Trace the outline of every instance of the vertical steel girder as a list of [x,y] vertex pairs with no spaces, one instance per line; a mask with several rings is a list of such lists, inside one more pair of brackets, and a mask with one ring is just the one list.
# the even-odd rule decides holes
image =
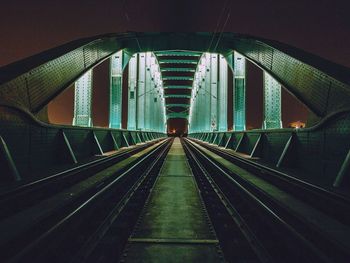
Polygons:
[[204,122],[204,130],[206,131],[210,131],[211,129],[211,74],[210,70],[211,60],[211,56],[209,53],[205,53],[205,73],[203,82],[202,87],[203,91],[202,95],[204,104],[203,102],[200,113],[201,112],[203,112]]
[[205,126],[204,117],[207,112],[203,112],[203,96],[205,96],[205,87],[202,86],[205,85],[206,67],[206,54],[203,54],[199,61],[194,77],[191,99],[189,119],[189,132],[197,132],[205,130]]
[[156,131],[164,131],[165,124],[166,120],[165,113],[166,115],[165,108],[165,104],[164,93],[163,82],[161,76],[160,68],[155,55],[152,52],[151,57],[151,68],[150,72],[151,78],[151,105],[150,109],[151,125],[151,130]]
[[145,126],[144,127],[145,121],[144,115],[145,105],[145,95],[144,97],[145,91],[145,83],[146,63],[146,54],[144,53],[140,53],[138,54],[139,60],[138,83],[137,88],[138,86],[137,97],[137,130],[144,130]]
[[234,109],[233,113],[234,117],[234,131],[241,131],[246,129],[245,105],[246,97],[245,87],[246,85],[246,63],[245,59],[240,53],[234,52],[233,62],[234,74],[234,90],[233,94],[234,98]]
[[75,82],[74,108],[73,125],[77,126],[92,127],[91,109],[92,87],[92,70],[89,70],[81,77]]
[[120,51],[111,56],[110,63],[110,103],[109,126],[111,128],[121,128],[122,103],[122,85],[123,63],[123,51]]
[[151,91],[152,93],[152,86],[151,67],[151,53],[147,51],[146,56],[146,64],[145,83],[145,91],[144,95],[145,99],[145,107],[144,109],[145,113],[144,118],[145,116],[145,125],[144,129],[147,131],[151,131],[151,107],[153,104],[151,101],[152,96]]
[[[226,129],[227,127],[227,69],[227,64],[225,60],[221,55],[214,53],[204,53],[199,61],[194,78],[191,101],[189,120],[189,131],[192,132],[217,131],[221,122],[223,123],[221,129]],[[224,70],[223,73],[219,72],[223,66]],[[220,100],[223,101],[223,105],[220,105]]]
[[218,130],[221,131],[227,131],[227,96],[228,84],[227,86],[228,80],[228,66],[225,58],[221,55],[219,55],[219,77],[218,86],[219,84],[218,91]]
[[275,129],[282,128],[281,111],[281,86],[275,79],[271,77],[268,73],[264,72],[264,116],[263,129]]
[[160,69],[154,54],[150,52],[145,53],[139,53],[138,74],[137,97],[137,124],[136,128],[139,130],[156,131],[165,132],[165,124],[166,120],[165,113],[165,104],[163,83],[161,77]]
[[138,95],[137,90],[137,61],[138,55],[136,54],[131,57],[129,62],[128,87],[128,116],[127,129],[132,130],[136,130],[136,126],[137,98]]
[[207,96],[209,95],[211,101],[210,105],[210,114],[211,118],[210,123],[210,131],[217,131],[218,127],[218,118],[219,114],[218,109],[218,61],[218,54],[210,54],[210,64],[209,68],[210,72],[210,88],[209,92],[210,92]]

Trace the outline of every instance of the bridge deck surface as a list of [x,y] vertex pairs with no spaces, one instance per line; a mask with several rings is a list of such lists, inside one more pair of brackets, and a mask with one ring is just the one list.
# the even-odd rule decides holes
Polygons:
[[211,225],[197,188],[196,183],[187,162],[185,154],[179,139],[176,138],[169,152],[147,203],[139,219],[138,224],[134,232],[129,239],[126,250],[124,262],[221,262],[223,261],[217,239]]
[[206,155],[217,162],[224,167],[230,170],[234,174],[239,176],[252,185],[259,189],[278,203],[289,210],[294,215],[299,218],[302,218],[320,232],[327,236],[327,238],[339,244],[342,244],[346,249],[350,250],[350,227],[336,220],[305,202],[292,195],[284,190],[280,189],[271,183],[236,165],[196,143],[195,143],[197,147],[203,151]]

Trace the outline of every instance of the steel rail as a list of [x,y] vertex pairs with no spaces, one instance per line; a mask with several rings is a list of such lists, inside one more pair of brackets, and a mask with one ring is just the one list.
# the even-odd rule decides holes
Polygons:
[[[132,155],[141,151],[161,140],[158,139],[151,142],[137,146],[137,147],[120,152],[106,157],[88,162],[68,169],[35,181],[4,191],[0,193],[0,219],[7,217],[34,204],[37,200],[41,200],[61,190],[69,185],[73,185],[82,180],[84,180],[96,173],[116,163],[126,159]],[[16,203],[16,207],[12,205]]]
[[[76,229],[70,229],[67,225],[75,220],[81,220],[80,215],[86,212],[89,214],[91,207],[98,203],[99,200],[115,187],[118,186],[118,189],[128,190],[125,186],[125,181],[129,179],[128,175],[139,176],[138,172],[141,165],[145,165],[150,159],[169,143],[169,140],[164,140],[162,143],[145,155],[138,159],[130,165],[118,172],[120,173],[113,180],[109,182],[96,192],[83,194],[83,196],[79,197],[76,201],[69,204],[64,207],[60,207],[48,220],[46,217],[45,222],[38,222],[39,234],[34,230],[33,236],[28,237],[25,232],[27,241],[15,254],[9,255],[8,262],[25,262],[26,255],[32,257],[35,255],[40,258],[41,256],[39,250],[41,248],[44,255],[50,248],[48,244],[61,241],[59,237],[64,238],[63,247],[64,243],[75,242],[65,238],[62,236],[67,235],[73,238],[73,233]],[[19,237],[6,245],[11,247],[14,241],[16,245],[16,241]],[[51,262],[55,262],[52,258]]]
[[198,140],[190,139],[190,140],[195,142],[207,149],[229,161],[242,168],[247,170],[269,182],[299,198],[334,218],[346,225],[350,225],[350,199],[343,195],[336,193],[290,175],[267,166],[230,153],[213,145],[202,142]]
[[[231,233],[227,230],[221,230],[217,231],[219,234],[219,238],[229,236],[228,238],[222,238],[219,243],[224,247],[225,257],[229,262],[234,261],[240,261],[238,257],[242,257],[242,261],[249,261],[247,257],[253,258],[253,261],[266,262],[271,262],[271,259],[263,246],[248,226],[225,194],[210,176],[208,172],[196,156],[196,154],[190,148],[187,143],[182,142],[182,143],[193,173],[196,179],[203,200],[207,207],[212,209],[207,209],[207,211],[213,210],[209,215],[215,223],[217,214],[222,214],[220,207],[220,205],[214,205],[215,202],[220,202],[225,209],[228,215],[232,219],[231,223],[235,225],[238,231],[242,233],[241,237],[236,232]],[[237,242],[241,248],[244,245],[251,247],[252,251],[249,250],[249,253],[243,253],[240,251],[234,252]],[[214,201],[211,197],[207,197],[215,194],[216,200]],[[218,229],[218,224],[214,224],[214,228]],[[246,252],[248,249],[242,249]],[[235,243],[232,239],[236,239]],[[237,239],[241,240],[238,242]]]
[[[122,198],[116,205],[104,220],[102,224],[98,228],[88,239],[83,246],[79,251],[72,261],[73,262],[86,262],[92,253],[97,247],[100,242],[106,237],[106,233],[108,232],[122,212],[127,208],[131,201],[135,197],[142,186],[148,190],[142,189],[142,191],[148,191],[143,195],[148,196],[154,183],[159,174],[160,164],[163,164],[165,158],[170,148],[171,144],[172,143],[168,143],[161,151],[152,161],[146,169],[143,175],[135,182],[131,188]],[[145,203],[147,198],[142,198],[143,199],[137,202],[141,203]],[[152,180],[153,178],[153,182],[148,182]],[[101,252],[104,254],[105,251]],[[145,184],[150,184],[146,186]]]
[[[307,238],[305,236],[306,233],[300,233],[300,225],[296,228],[296,223],[305,226],[305,222],[301,220],[290,220],[286,221],[286,215],[293,217],[293,216],[270,197],[258,189],[246,184],[241,180],[239,180],[239,176],[235,176],[222,166],[211,159],[202,152],[190,141],[186,139],[186,142],[201,161],[202,165],[208,170],[209,169],[211,177],[221,187],[219,189],[228,188],[226,195],[230,196],[238,193],[242,198],[242,199],[259,212],[260,218],[256,217],[253,219],[254,223],[261,223],[257,221],[262,221],[261,215],[268,220],[267,223],[274,226],[274,231],[280,231],[284,239],[288,239],[292,242],[293,250],[289,247],[285,247],[285,252],[290,254],[284,256],[286,256],[288,262],[295,262],[295,260],[300,260],[297,262],[332,262],[331,256],[335,257],[342,260],[347,257],[346,252],[339,248],[332,251],[330,256],[330,252],[326,251],[315,244]],[[326,242],[329,250],[335,248],[335,244],[328,244],[331,242]],[[306,232],[309,230],[308,226],[303,228]],[[276,239],[275,245],[279,245]],[[321,238],[318,234],[316,238]],[[298,256],[301,252],[302,257]],[[316,233],[311,230],[312,234]],[[319,240],[320,242],[325,240]],[[340,262],[344,261],[336,261]]]

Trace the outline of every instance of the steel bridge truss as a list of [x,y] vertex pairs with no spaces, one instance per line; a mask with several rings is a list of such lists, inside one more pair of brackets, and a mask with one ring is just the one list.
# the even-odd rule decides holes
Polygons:
[[[165,108],[165,100],[163,84],[160,68],[155,55],[151,52],[134,54],[131,58],[124,55],[124,52],[121,50],[111,56],[110,61],[110,100],[109,127],[118,129],[122,128],[122,116],[123,76],[123,71],[128,63],[128,115],[127,128],[130,130],[139,130],[165,132],[166,123]],[[73,125],[77,126],[92,127],[91,105],[92,89],[92,69],[91,69],[75,82],[74,112]]]

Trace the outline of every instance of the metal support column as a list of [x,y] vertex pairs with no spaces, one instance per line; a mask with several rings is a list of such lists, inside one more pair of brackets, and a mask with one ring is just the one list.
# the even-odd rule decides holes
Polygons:
[[144,53],[140,53],[138,54],[139,58],[138,81],[137,102],[137,130],[144,130],[145,112],[145,84],[146,64],[146,54]]
[[218,118],[219,114],[218,109],[218,61],[218,54],[211,54],[210,57],[210,62],[209,66],[210,70],[210,84],[211,82],[210,90],[210,94],[206,95],[210,97],[211,103],[210,111],[211,120],[210,131],[217,131],[218,127]]
[[151,117],[152,119],[151,112],[151,103],[152,96],[151,92],[153,87],[152,86],[151,67],[151,53],[147,51],[146,56],[146,61],[145,90],[144,96],[145,100],[144,115],[145,113],[144,128],[145,130],[150,131],[151,129]]
[[281,86],[275,79],[271,77],[268,73],[264,72],[264,116],[263,129],[273,129],[282,128],[281,111]]
[[203,103],[201,109],[200,107],[200,111],[204,116],[204,127],[203,127],[205,131],[210,131],[211,129],[211,74],[210,69],[211,61],[211,57],[210,53],[205,53],[205,67],[206,65],[204,81],[202,88],[204,92],[202,93],[203,99]]
[[221,55],[219,55],[219,79],[218,83],[219,87],[218,88],[218,130],[221,131],[227,131],[227,103],[228,75],[228,71],[227,73],[228,66],[225,58]]
[[206,131],[207,124],[206,123],[206,119],[205,115],[207,114],[206,109],[209,109],[209,106],[205,107],[203,107],[203,105],[205,106],[205,81],[206,71],[205,56],[203,59],[203,65],[200,73],[200,80],[198,90],[198,105],[196,109],[197,114],[197,118],[198,130],[201,131]]
[[210,78],[210,71],[207,65],[208,62],[210,65],[210,54],[205,52],[200,59],[195,73],[191,98],[190,115],[190,122],[189,127],[191,133],[196,132],[200,132],[209,131],[210,127],[210,119],[211,115],[210,110],[210,88],[211,84],[209,80]]
[[233,94],[234,98],[234,113],[233,111],[234,119],[234,131],[241,131],[246,129],[245,116],[245,96],[246,74],[246,69],[245,71],[246,65],[245,58],[240,54],[234,51],[234,59],[233,57],[234,63],[234,90]]
[[150,52],[145,53],[139,53],[138,71],[137,100],[137,111],[136,120],[137,130],[155,131],[164,132],[166,118],[165,113],[165,103],[163,87],[163,82],[162,82],[160,69],[155,55]]
[[157,107],[158,105],[158,98],[157,94],[158,90],[158,83],[156,82],[157,74],[158,69],[156,60],[155,55],[151,53],[151,57],[150,74],[151,78],[150,101],[150,130],[152,131],[156,131],[157,129],[158,114],[159,108]]
[[162,89],[163,89],[161,77],[160,69],[155,56],[153,54],[151,62],[151,68],[152,86],[155,88],[151,91],[153,100],[152,103],[152,108],[151,112],[153,115],[152,121],[151,123],[151,127],[153,131],[162,131],[163,121],[163,110],[162,100],[163,94]]
[[129,62],[129,66],[128,93],[128,118],[127,129],[130,130],[136,130],[136,118],[137,98],[137,61],[138,55],[136,54],[131,57],[131,58]]
[[122,84],[123,62],[123,53],[124,52],[120,51],[112,55],[110,62],[110,103],[109,126],[111,128],[121,128],[122,101]]
[[191,102],[189,118],[189,133],[200,132],[218,131],[220,120],[221,119],[221,130],[227,130],[227,63],[224,57],[218,54],[212,53],[204,53],[199,61],[194,77],[192,92],[191,97]]
[[78,126],[92,127],[91,109],[92,87],[92,70],[89,70],[81,77],[75,82],[74,110],[73,125]]

